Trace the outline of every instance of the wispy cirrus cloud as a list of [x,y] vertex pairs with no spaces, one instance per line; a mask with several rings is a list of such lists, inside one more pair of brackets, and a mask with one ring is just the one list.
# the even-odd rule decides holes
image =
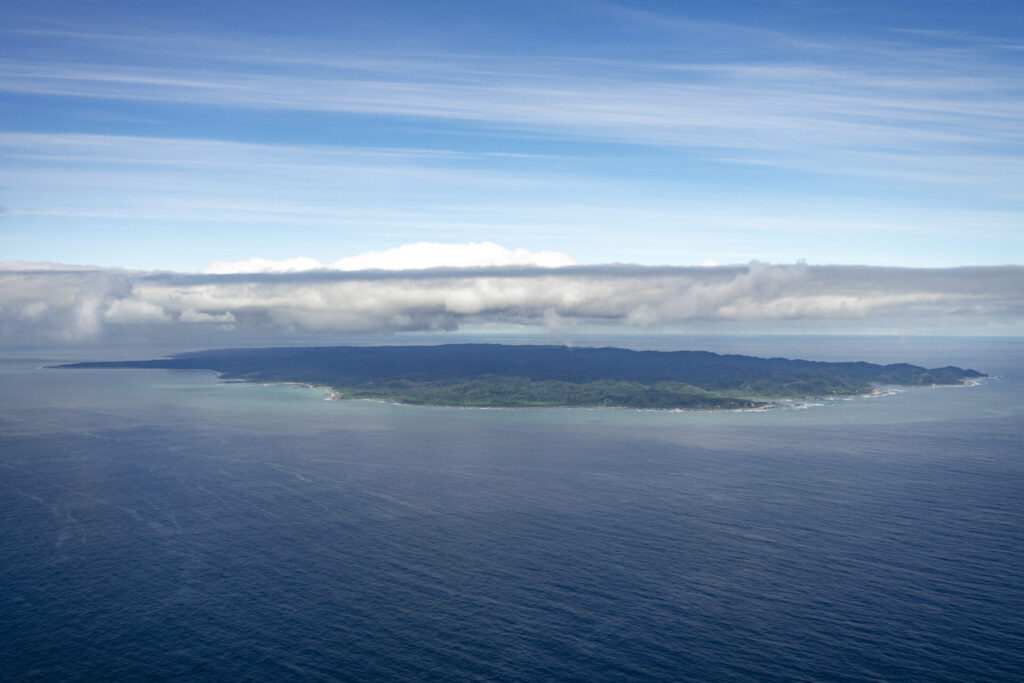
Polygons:
[[[231,108],[353,114],[460,122],[487,130],[632,144],[700,149],[709,158],[769,164],[817,172],[857,174],[951,184],[977,176],[956,172],[968,158],[979,171],[988,163],[998,164],[987,177],[995,191],[1011,192],[1011,178],[1022,172],[1017,152],[1024,137],[1024,94],[1018,75],[978,51],[952,50],[944,53],[912,43],[866,49],[839,63],[821,59],[816,47],[802,64],[799,58],[765,63],[524,58],[511,60],[493,56],[397,55],[340,56],[265,48],[246,53],[230,46],[199,42],[214,57],[197,65],[118,61],[74,63],[43,58],[3,60],[0,90],[12,93],[94,99],[150,101]],[[125,38],[121,48],[129,53],[154,48]],[[289,73],[276,73],[274,65],[290,64]],[[928,175],[921,170],[925,163],[936,171]]]
[[[195,253],[234,263],[258,253],[275,262],[296,253],[330,264],[334,254],[387,249],[406,242],[432,241],[513,243],[575,254],[590,262],[699,263],[797,260],[912,265],[1019,262],[1024,140],[1024,97],[1020,66],[998,40],[896,30],[875,23],[863,30],[835,22],[827,34],[769,15],[729,24],[722,13],[690,9],[653,12],[611,2],[545,3],[544,15],[516,13],[512,27],[491,25],[489,11],[466,3],[471,20],[456,27],[411,3],[401,17],[325,3],[323,26],[310,15],[278,28],[271,20],[275,11],[229,26],[168,16],[161,4],[127,23],[99,8],[67,14],[23,9],[0,33],[0,88],[13,123],[1,135],[0,201],[7,207],[0,243],[18,247],[12,258],[75,260],[143,267],[201,268]],[[548,12],[578,20],[564,36],[551,28]],[[819,21],[831,10],[815,7]]]
[[[276,257],[275,249],[251,242],[263,230],[290,229],[291,248],[327,263],[342,230],[390,241],[528,241],[554,250],[571,251],[592,262],[594,252],[615,244],[615,259],[656,263],[699,263],[711,257],[721,262],[748,261],[752,255],[774,260],[829,260],[830,244],[841,235],[858,236],[843,248],[845,261],[913,265],[957,262],[882,248],[875,245],[934,237],[980,244],[994,238],[1013,243],[1020,214],[999,205],[982,209],[828,202],[809,197],[797,201],[736,192],[741,202],[678,187],[662,179],[607,177],[566,166],[567,159],[525,154],[512,165],[489,167],[490,154],[464,151],[250,143],[217,140],[64,133],[0,133],[0,154],[12,162],[0,169],[0,180],[11,196],[5,221],[89,222],[90,228],[116,238],[117,249],[85,257],[94,262],[156,267],[142,245],[174,227],[160,251],[165,255],[233,225],[251,232],[218,252],[219,260],[244,260],[255,250]],[[615,166],[619,160],[589,158],[573,162],[588,167]],[[984,183],[981,171],[962,182]],[[376,244],[349,245],[348,250],[376,248]],[[934,174],[921,159],[912,166]],[[145,232],[133,227],[139,224],[156,224]],[[1009,247],[998,258],[1013,261]],[[958,161],[964,172],[972,168],[966,160]]]

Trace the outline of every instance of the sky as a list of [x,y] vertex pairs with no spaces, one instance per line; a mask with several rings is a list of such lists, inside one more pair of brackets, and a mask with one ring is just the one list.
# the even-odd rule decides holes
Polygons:
[[228,342],[276,334],[323,335],[476,329],[540,329],[560,337],[587,326],[644,331],[844,332],[1024,334],[1024,13],[1017,2],[752,0],[721,3],[583,0],[437,2],[43,0],[0,7],[0,344],[89,343],[165,338]]

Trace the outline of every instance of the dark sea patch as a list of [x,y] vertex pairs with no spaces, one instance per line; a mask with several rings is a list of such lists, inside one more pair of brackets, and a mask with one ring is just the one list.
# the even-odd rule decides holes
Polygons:
[[572,409],[466,410],[323,401],[322,394],[299,387],[219,384],[207,373],[40,370],[28,363],[4,363],[0,437],[0,661],[9,680],[191,679],[710,680],[1015,680],[1024,666],[1024,472],[1021,358],[998,358],[1004,379],[953,391],[919,389],[800,411],[681,413]]

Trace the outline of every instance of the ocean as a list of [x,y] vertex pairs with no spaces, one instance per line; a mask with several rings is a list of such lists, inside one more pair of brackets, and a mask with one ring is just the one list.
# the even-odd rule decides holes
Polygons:
[[207,372],[146,370],[56,370],[45,365],[96,355],[6,353],[0,363],[0,680],[454,680],[977,681],[1019,680],[1024,665],[1024,340],[891,338],[658,338],[626,340],[633,348],[687,348],[755,355],[967,366],[994,375],[976,386],[895,390],[879,396],[809,401],[761,412],[674,412],[615,409],[470,409],[404,406],[372,401],[329,401],[321,389],[219,382]]

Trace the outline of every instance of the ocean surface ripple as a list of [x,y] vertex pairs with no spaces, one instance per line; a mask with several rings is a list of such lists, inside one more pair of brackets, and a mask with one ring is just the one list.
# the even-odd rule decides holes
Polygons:
[[204,373],[39,370],[37,364],[11,359],[2,365],[5,396],[0,414],[0,658],[4,680],[208,679],[213,680],[662,680],[805,681],[1018,680],[1024,665],[1024,472],[1022,366],[1003,370],[1004,379],[956,391],[914,390],[800,410],[703,414],[574,409],[478,411],[322,400],[322,394],[299,387],[220,384]]

